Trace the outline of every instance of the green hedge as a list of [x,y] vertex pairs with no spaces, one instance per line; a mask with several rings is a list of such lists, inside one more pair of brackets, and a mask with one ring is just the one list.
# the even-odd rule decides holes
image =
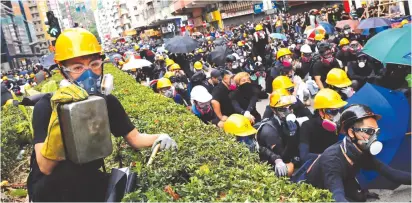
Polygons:
[[13,181],[15,177],[15,173],[10,173],[15,169],[16,173],[21,171],[15,168],[21,163],[16,159],[18,155],[20,146],[30,143],[32,137],[30,127],[30,122],[20,108],[24,108],[27,112],[29,109],[28,108],[11,106],[2,107],[1,114],[1,143],[0,147],[1,153],[1,174],[2,180],[6,180]]
[[[114,76],[115,88],[113,93],[121,102],[132,121],[140,132],[149,133],[167,133],[176,140],[179,146],[179,151],[171,151],[159,152],[151,166],[147,168],[146,164],[151,151],[147,149],[139,151],[133,150],[120,140],[116,140],[115,149],[121,149],[114,152],[108,165],[113,165],[116,161],[112,159],[121,157],[124,165],[135,164],[134,170],[139,174],[138,190],[126,196],[123,201],[153,201],[157,202],[176,201],[234,201],[238,202],[251,201],[318,201],[327,202],[332,201],[331,193],[325,190],[320,190],[306,184],[292,184],[285,178],[276,177],[270,166],[260,162],[257,154],[250,153],[246,147],[236,142],[234,137],[226,134],[215,126],[204,124],[196,117],[181,105],[176,105],[173,101],[153,92],[147,87],[137,84],[133,78],[109,64],[105,68],[105,73],[110,73]],[[60,78],[53,77],[57,82]]]

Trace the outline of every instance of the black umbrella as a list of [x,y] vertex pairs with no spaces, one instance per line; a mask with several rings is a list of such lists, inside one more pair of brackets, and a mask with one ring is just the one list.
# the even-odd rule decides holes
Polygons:
[[215,40],[214,39],[214,44],[219,45],[225,44],[226,42],[227,41],[223,38],[219,38]]
[[194,50],[198,47],[198,42],[188,36],[177,36],[167,41],[165,45],[166,50],[173,53],[188,53]]
[[217,65],[224,65],[225,63],[226,56],[230,55],[231,54],[231,50],[226,46],[224,45],[222,46],[217,46],[210,54],[210,61],[211,61]]

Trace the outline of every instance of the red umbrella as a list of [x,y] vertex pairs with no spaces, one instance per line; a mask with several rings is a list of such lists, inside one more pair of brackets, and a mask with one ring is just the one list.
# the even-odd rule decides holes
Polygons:
[[359,21],[355,20],[340,20],[342,21],[338,21],[335,27],[342,29],[345,25],[349,25],[353,31],[361,33],[360,32],[362,31],[357,29],[357,28],[359,24]]

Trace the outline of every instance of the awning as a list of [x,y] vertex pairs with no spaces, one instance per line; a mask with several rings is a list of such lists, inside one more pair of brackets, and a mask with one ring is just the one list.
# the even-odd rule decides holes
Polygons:
[[192,3],[194,1],[192,0],[178,0],[178,1],[174,3],[173,8],[174,6],[174,11],[172,12],[175,12],[184,8],[188,5]]
[[159,19],[151,23],[150,22],[150,26],[156,26],[168,23],[172,21],[176,21],[175,20],[180,18],[175,17],[171,17],[169,18],[163,19]]

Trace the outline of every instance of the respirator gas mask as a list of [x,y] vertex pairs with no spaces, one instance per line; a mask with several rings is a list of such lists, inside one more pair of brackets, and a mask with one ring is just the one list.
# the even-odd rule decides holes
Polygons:
[[379,133],[380,135],[380,130],[379,128],[373,129],[375,128],[352,128],[354,132],[354,133],[361,132],[368,134],[370,136],[369,139],[365,140],[359,140],[355,137],[352,141],[353,142],[362,150],[364,151],[368,151],[371,155],[376,155],[380,153],[383,147],[383,144],[379,141],[377,140]]
[[336,132],[339,127],[339,120],[341,116],[339,110],[340,109],[326,109],[325,108],[324,113],[330,116],[332,118],[327,119],[323,119],[322,123],[322,127],[326,130],[330,132]]

